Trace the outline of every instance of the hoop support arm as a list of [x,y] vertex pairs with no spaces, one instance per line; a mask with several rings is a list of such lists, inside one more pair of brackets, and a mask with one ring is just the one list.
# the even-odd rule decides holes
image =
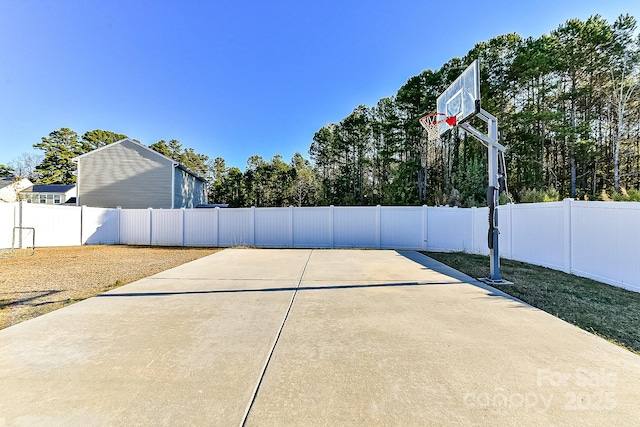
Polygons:
[[495,121],[497,124],[497,119],[496,117],[485,110],[481,108],[479,113],[476,116],[486,122],[484,123],[489,123],[489,121]]
[[468,123],[461,123],[457,125],[468,132],[477,139],[484,145],[487,147],[491,146],[497,149],[502,152],[506,151],[505,147],[497,142],[498,141],[493,140],[479,131],[473,127]]

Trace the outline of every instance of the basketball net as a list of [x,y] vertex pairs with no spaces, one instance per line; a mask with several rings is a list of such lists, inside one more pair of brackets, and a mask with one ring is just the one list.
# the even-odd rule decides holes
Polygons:
[[420,123],[427,132],[428,142],[436,142],[440,141],[440,128],[441,124],[445,123],[451,126],[456,126],[456,117],[454,116],[449,117],[442,113],[433,113],[424,116],[419,119]]

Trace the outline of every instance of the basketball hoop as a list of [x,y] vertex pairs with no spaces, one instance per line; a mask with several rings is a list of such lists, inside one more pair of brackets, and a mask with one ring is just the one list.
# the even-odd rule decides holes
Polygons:
[[433,142],[440,139],[440,126],[443,122],[451,126],[455,126],[457,121],[455,116],[447,116],[443,113],[432,113],[424,116],[419,119],[420,124],[422,125],[427,132],[429,142]]

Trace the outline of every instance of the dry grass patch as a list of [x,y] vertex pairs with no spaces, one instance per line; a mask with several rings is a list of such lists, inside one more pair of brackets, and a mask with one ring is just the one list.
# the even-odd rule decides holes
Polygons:
[[6,252],[0,262],[0,329],[13,325],[120,286],[214,253],[220,250],[215,248],[149,247],[110,245],[112,246],[87,246],[44,248],[37,248],[31,257],[25,251],[9,258]]

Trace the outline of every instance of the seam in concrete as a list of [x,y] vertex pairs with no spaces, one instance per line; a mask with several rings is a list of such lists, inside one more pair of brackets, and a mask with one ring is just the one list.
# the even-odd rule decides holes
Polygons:
[[275,339],[270,349],[268,356],[260,374],[249,403],[246,409],[240,425],[241,427],[245,426],[249,415],[255,401],[267,369],[285,325],[299,288],[301,284],[314,249],[311,250],[302,271],[286,312]]

